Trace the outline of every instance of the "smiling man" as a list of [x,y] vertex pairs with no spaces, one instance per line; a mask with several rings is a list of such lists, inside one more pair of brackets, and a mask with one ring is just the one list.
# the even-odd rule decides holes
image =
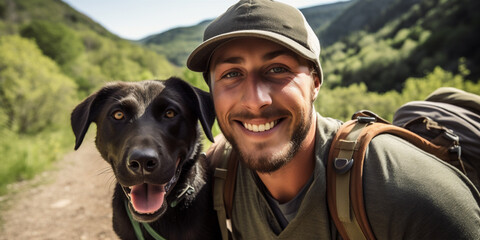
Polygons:
[[[231,154],[241,159],[236,174],[236,181],[231,220],[233,239],[338,239],[339,235],[329,213],[326,198],[326,162],[332,139],[342,122],[319,115],[313,105],[323,80],[322,70],[319,59],[320,43],[300,11],[288,5],[268,0],[241,0],[212,22],[204,32],[204,42],[193,51],[186,65],[192,70],[202,72],[210,88],[219,125],[225,138],[233,148]],[[439,160],[397,137],[385,135],[373,139],[366,156],[364,192],[368,217],[377,239],[473,239],[480,237],[480,221],[479,194],[465,176]],[[216,163],[225,159],[210,159]]]

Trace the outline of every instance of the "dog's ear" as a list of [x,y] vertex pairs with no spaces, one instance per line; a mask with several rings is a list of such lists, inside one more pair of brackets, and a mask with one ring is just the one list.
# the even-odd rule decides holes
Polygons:
[[119,89],[121,88],[120,84],[111,84],[104,87],[91,95],[84,100],[78,105],[74,109],[71,114],[71,124],[76,140],[74,149],[77,150],[80,146],[90,125],[98,115],[98,114],[106,99]]
[[177,90],[186,100],[189,106],[191,106],[198,117],[205,133],[208,139],[212,142],[215,142],[211,132],[212,127],[215,120],[215,112],[213,102],[209,93],[197,88],[182,80],[181,79],[173,77],[165,81],[165,85],[173,88]]

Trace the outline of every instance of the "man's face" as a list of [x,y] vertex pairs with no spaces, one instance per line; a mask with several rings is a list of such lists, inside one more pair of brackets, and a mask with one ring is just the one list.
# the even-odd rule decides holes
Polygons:
[[211,89],[219,125],[225,137],[240,154],[249,168],[261,172],[271,172],[277,170],[294,157],[301,145],[307,134],[315,134],[310,130],[315,124],[315,114],[313,110],[313,102],[317,95],[320,85],[318,77],[311,73],[308,62],[281,45],[265,40],[257,38],[241,38],[225,43],[216,50],[211,59],[210,69]]

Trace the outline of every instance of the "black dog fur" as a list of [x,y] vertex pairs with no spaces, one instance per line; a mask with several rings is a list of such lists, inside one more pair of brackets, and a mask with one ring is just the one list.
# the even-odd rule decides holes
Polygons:
[[[119,82],[109,84],[87,98],[74,109],[71,116],[71,125],[76,138],[75,150],[79,148],[91,123],[95,122],[97,126],[96,146],[102,156],[111,166],[117,181],[112,201],[113,213],[113,227],[120,239],[136,239],[135,233],[126,211],[126,203],[135,220],[148,223],[158,233],[166,239],[221,239],[216,214],[213,209],[211,181],[212,169],[200,152],[202,147],[199,120],[207,137],[212,141],[211,129],[215,116],[212,101],[208,93],[196,88],[177,78],[171,78],[165,81],[145,81],[133,83]],[[139,194],[135,195],[136,199],[146,199],[148,206],[151,202],[149,196],[165,194],[160,208],[154,212],[137,212],[132,203],[133,189],[141,189]],[[153,239],[142,226],[143,236],[147,239]],[[195,190],[178,197],[189,186]],[[171,206],[174,201],[179,202],[175,207]],[[135,185],[143,188],[130,187]]]

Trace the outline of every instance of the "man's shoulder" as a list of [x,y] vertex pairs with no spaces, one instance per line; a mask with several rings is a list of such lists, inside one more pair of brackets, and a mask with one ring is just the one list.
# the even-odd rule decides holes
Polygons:
[[471,204],[478,205],[478,193],[467,177],[450,164],[418,148],[404,139],[388,134],[383,134],[374,138],[371,142],[367,151],[364,166],[364,184],[367,195],[372,194],[377,195],[390,196],[392,200],[396,204],[410,204],[410,201],[416,200],[419,206],[423,198],[424,204],[428,205],[433,201],[444,201],[448,202],[452,195],[464,196],[468,195],[472,197]]
[[216,167],[221,166],[222,163],[224,159],[224,151],[226,147],[229,147],[229,143],[224,136],[220,133],[220,134],[216,135],[214,139],[214,143],[210,146],[206,153],[207,158],[207,162],[208,160],[210,166]]
[[[316,138],[316,148],[318,149],[324,147],[328,147],[330,142],[332,141],[335,135],[340,127],[343,123],[342,121],[335,119],[327,117],[324,117],[317,113],[317,117],[316,122],[317,120],[316,129],[317,127]],[[320,152],[324,152],[325,149]]]
[[[383,134],[374,138],[371,142],[365,159],[363,181],[366,209],[372,226],[376,226],[378,236],[389,236],[396,231],[402,232],[409,228],[413,234],[408,238],[417,238],[421,236],[420,232],[433,239],[443,236],[458,236],[460,240],[471,234],[480,234],[475,228],[480,222],[480,217],[473,212],[479,211],[479,196],[471,182],[454,167],[430,154],[418,148],[401,138],[388,134]],[[455,223],[461,223],[468,231],[462,233],[460,228],[443,229],[434,231],[434,226],[440,226],[446,222]],[[402,219],[409,219],[412,221],[398,221],[395,229],[386,223],[393,218]]]

